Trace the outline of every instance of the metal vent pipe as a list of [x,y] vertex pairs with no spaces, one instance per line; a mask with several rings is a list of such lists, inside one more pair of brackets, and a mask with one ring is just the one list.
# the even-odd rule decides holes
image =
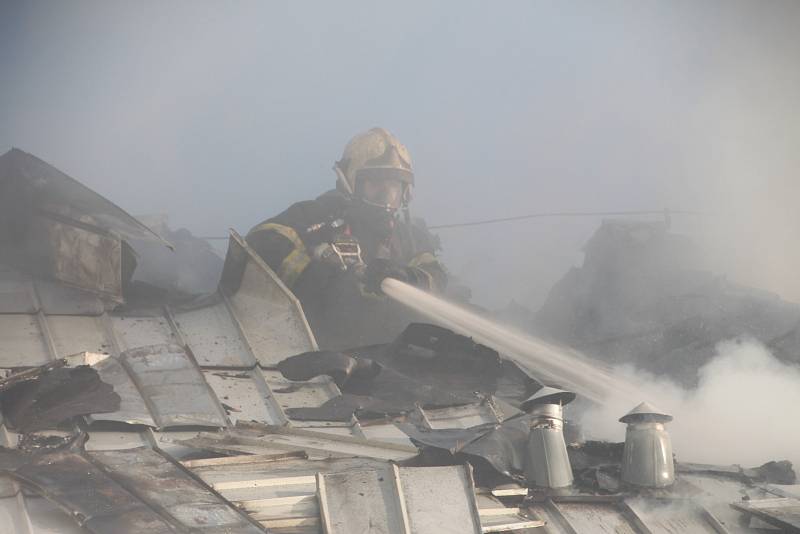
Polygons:
[[563,431],[563,406],[575,399],[574,393],[545,386],[523,403],[521,407],[531,415],[526,464],[526,477],[530,485],[546,488],[561,488],[571,486],[573,481],[573,474],[566,447]]
[[672,420],[672,416],[658,410],[647,402],[643,402],[625,415],[619,421],[627,424],[626,437],[623,454],[622,475],[623,482],[636,486],[651,488],[661,488],[671,486],[675,481],[673,456],[670,436],[663,425]]

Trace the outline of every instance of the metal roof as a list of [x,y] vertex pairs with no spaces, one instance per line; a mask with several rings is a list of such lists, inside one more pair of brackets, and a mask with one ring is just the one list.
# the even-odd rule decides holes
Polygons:
[[[528,493],[526,487],[475,488],[469,464],[414,466],[419,450],[391,418],[358,418],[338,422],[292,418],[292,409],[320,407],[342,393],[333,380],[324,375],[308,380],[287,380],[276,366],[287,357],[318,349],[298,300],[237,233],[231,232],[228,253],[216,293],[180,304],[159,302],[111,309],[109,295],[82,289],[69,284],[71,262],[65,261],[60,283],[26,274],[7,266],[0,266],[0,371],[11,372],[68,359],[68,365],[90,365],[121,399],[109,413],[82,413],[53,429],[21,434],[0,418],[0,533],[223,532],[333,533],[357,531],[367,523],[369,532],[427,533],[431,532],[668,533],[749,532],[739,521],[786,521],[800,493],[796,487],[758,485],[739,468],[729,471],[688,467],[679,473],[680,487],[657,494],[590,496],[575,489],[553,494]],[[406,417],[419,429],[469,437],[471,429],[496,430],[519,410],[489,396],[471,404],[428,409],[416,405]],[[144,228],[97,194],[88,194],[34,157],[25,177],[41,172],[70,187],[48,189],[47,200],[58,208],[58,193],[115,232],[141,235]],[[65,247],[62,254],[78,253],[99,254],[96,249]],[[517,434],[525,434],[525,419],[517,417]]]

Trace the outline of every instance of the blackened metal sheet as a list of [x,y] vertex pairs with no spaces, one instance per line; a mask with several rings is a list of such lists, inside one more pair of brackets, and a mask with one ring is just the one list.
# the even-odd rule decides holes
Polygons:
[[0,394],[3,406],[3,412],[11,426],[20,431],[25,432],[55,428],[58,424],[75,416],[101,412],[113,412],[120,408],[120,396],[113,391],[113,386],[102,381],[96,370],[88,366],[80,366],[75,368],[59,367],[44,370],[36,378],[19,383],[7,389]]
[[466,429],[425,429],[410,423],[398,423],[398,427],[410,437],[414,443],[424,447],[443,450],[455,455],[464,455],[472,461],[476,469],[476,477],[480,483],[487,483],[498,475],[517,480],[524,480],[524,474],[529,426],[529,417],[524,415],[507,420],[500,424],[486,424]]
[[48,213],[33,219],[29,241],[41,245],[46,259],[48,275],[65,284],[78,289],[92,292],[111,302],[122,303],[122,242],[119,236],[109,233],[106,229],[83,223],[80,226],[68,216],[64,217],[62,213],[56,215]]
[[168,516],[181,527],[201,532],[235,532],[244,534],[263,532],[261,528],[249,520],[245,515],[193,477],[182,467],[173,463],[156,451],[144,448],[125,451],[99,452],[89,453],[90,458],[96,463],[102,466],[104,471],[134,493],[152,508]]
[[111,534],[148,532],[160,534],[174,533],[174,529],[163,518],[128,491],[79,454],[69,451],[61,451],[32,458],[30,462],[12,471],[13,476],[71,513],[73,518],[90,531],[100,534]]

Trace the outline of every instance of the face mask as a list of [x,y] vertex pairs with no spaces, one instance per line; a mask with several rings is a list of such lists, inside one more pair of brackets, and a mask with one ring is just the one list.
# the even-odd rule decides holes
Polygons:
[[376,240],[380,240],[384,239],[390,235],[394,228],[395,222],[395,210],[388,210],[384,207],[375,205],[359,199],[354,199],[348,209],[345,217],[346,221],[350,224],[354,233],[359,240],[372,238]]

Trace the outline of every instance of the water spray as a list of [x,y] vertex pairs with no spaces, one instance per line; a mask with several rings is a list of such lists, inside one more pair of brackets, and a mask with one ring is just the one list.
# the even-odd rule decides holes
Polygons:
[[597,403],[602,403],[612,397],[621,397],[632,402],[639,402],[648,396],[633,384],[612,374],[608,369],[591,362],[579,352],[552,344],[534,336],[521,333],[396,279],[386,278],[381,282],[381,289],[390,298],[410,308],[437,323],[496,350],[541,380],[550,383],[554,383],[576,392]]

